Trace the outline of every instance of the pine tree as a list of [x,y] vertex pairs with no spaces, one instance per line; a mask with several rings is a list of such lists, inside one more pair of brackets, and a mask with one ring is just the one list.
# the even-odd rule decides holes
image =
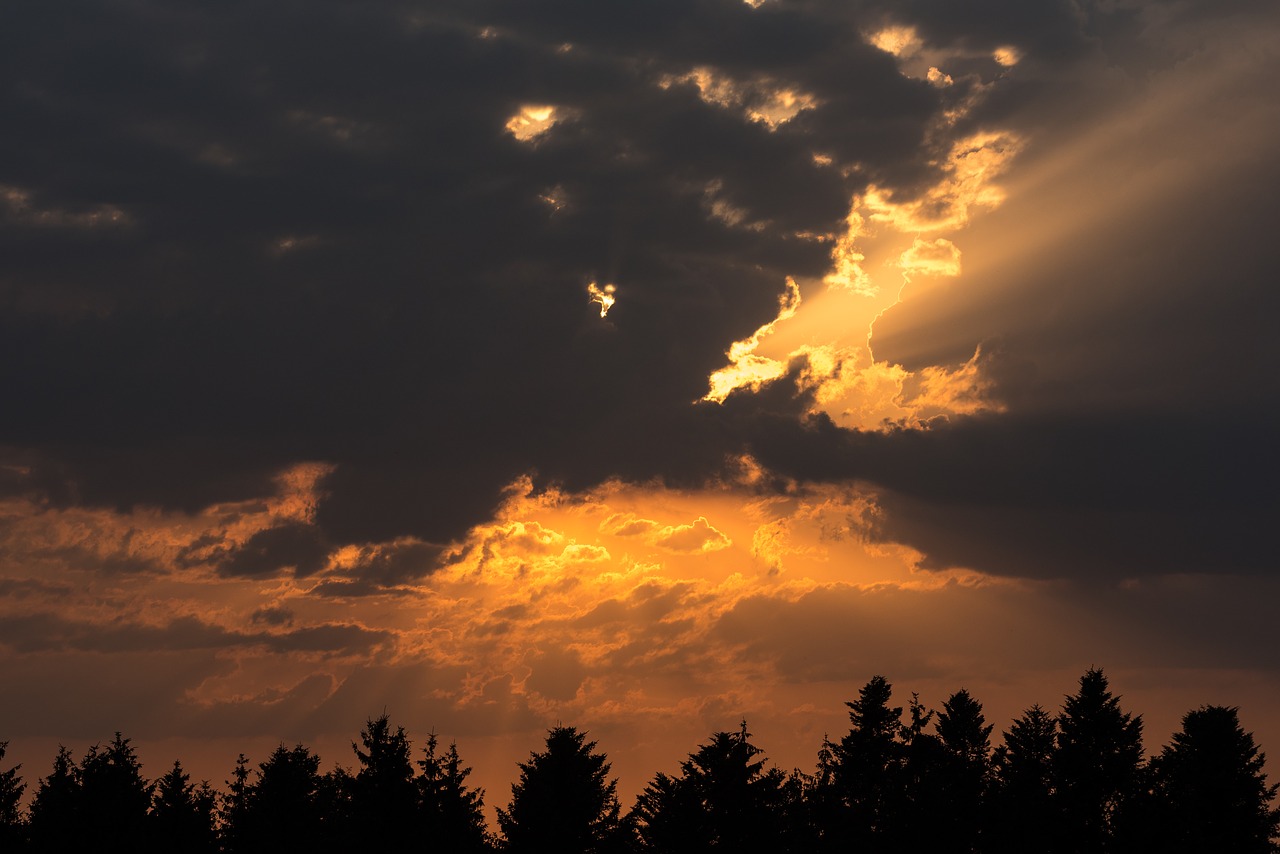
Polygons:
[[1185,854],[1214,850],[1245,854],[1267,854],[1280,850],[1273,841],[1280,827],[1280,813],[1272,806],[1278,786],[1268,785],[1263,770],[1265,757],[1255,745],[1253,735],[1242,730],[1235,707],[1207,706],[1184,715],[1181,729],[1152,764],[1155,793],[1161,812],[1153,827],[1160,836],[1160,849],[1169,854]]
[[408,847],[417,835],[416,827],[418,795],[414,780],[410,743],[402,727],[391,731],[388,717],[385,713],[376,719],[369,719],[361,735],[362,748],[353,742],[352,746],[360,765],[352,787],[353,801],[354,830],[359,847],[374,850],[390,850]]
[[142,777],[141,765],[131,744],[118,732],[105,748],[93,745],[80,764],[81,820],[93,835],[95,849],[101,851],[136,852],[150,850],[148,813],[151,805],[153,786]]
[[40,854],[79,850],[86,844],[85,827],[80,814],[80,785],[76,767],[70,752],[65,746],[60,745],[49,775],[39,780],[29,812],[29,831],[32,851]]
[[173,768],[155,782],[151,812],[152,837],[159,851],[210,852],[216,851],[216,839],[214,825],[215,794],[206,781],[197,786],[192,784],[189,775],[184,772],[180,762],[175,760]]
[[1060,838],[1063,850],[1069,854],[1099,854],[1118,850],[1117,841],[1121,836],[1125,810],[1138,791],[1143,753],[1141,716],[1135,717],[1121,710],[1118,698],[1112,695],[1102,670],[1087,671],[1081,679],[1078,694],[1067,697],[1058,721],[1057,744],[1053,759],[1055,793],[1063,821]]
[[226,781],[226,791],[220,796],[217,812],[219,826],[218,837],[221,849],[227,852],[248,851],[248,842],[244,837],[248,822],[248,803],[250,787],[249,761],[242,752],[238,757],[230,780]]
[[745,722],[737,733],[717,732],[681,765],[681,775],[675,779],[660,773],[639,797],[633,815],[646,850],[656,852],[698,852],[708,850],[742,851],[763,846],[775,851],[785,850],[787,831],[787,777],[777,768],[765,770],[761,750],[750,742]]
[[1060,819],[1053,796],[1053,761],[1057,730],[1056,719],[1036,704],[1015,720],[1004,734],[1004,744],[995,751],[993,763],[996,777],[984,823],[987,832],[986,847],[994,854],[1014,854],[1046,848],[1047,840],[1056,838]]
[[897,770],[905,755],[900,741],[902,708],[889,706],[893,688],[883,676],[876,675],[860,690],[858,699],[848,703],[851,729],[838,743],[826,742],[819,756],[816,822],[823,828],[822,850],[838,851],[853,850],[872,852],[884,850],[891,821]]
[[621,850],[625,843],[615,780],[607,779],[610,767],[604,754],[593,752],[597,743],[585,741],[585,735],[572,727],[557,726],[548,732],[545,752],[532,753],[529,762],[519,763],[520,773],[518,782],[512,785],[512,799],[506,810],[498,810],[498,822],[505,839],[504,849],[519,854],[537,854],[554,851],[558,854],[600,854]]
[[[19,775],[21,765],[0,772],[0,851],[18,851],[25,842],[25,827],[21,807],[22,797],[26,787]],[[2,762],[8,747],[8,741],[0,742],[0,762]]]
[[993,727],[985,723],[982,707],[966,690],[961,689],[946,700],[937,716],[936,730],[940,747],[938,799],[934,807],[933,824],[947,842],[948,850],[960,852],[978,851],[980,847],[981,813],[991,774],[989,737]]
[[252,783],[247,782],[247,768],[242,758],[238,762],[225,813],[230,821],[224,829],[224,847],[233,854],[254,854],[287,850],[314,851],[326,848],[328,826],[321,808],[320,795],[323,779],[319,772],[319,758],[299,743],[294,748],[278,747],[259,767],[257,779]]
[[897,850],[927,851],[954,844],[956,829],[947,790],[951,760],[938,736],[925,731],[936,714],[921,703],[914,691],[908,707],[909,722],[901,726],[899,732],[900,758],[887,766],[882,801],[882,817],[876,843],[878,850]]
[[423,835],[434,841],[438,850],[463,854],[490,850],[490,843],[484,811],[483,790],[467,788],[466,781],[472,770],[461,762],[454,742],[442,756],[438,754],[438,738],[432,731],[423,750],[423,758],[417,762],[420,772],[416,780]]

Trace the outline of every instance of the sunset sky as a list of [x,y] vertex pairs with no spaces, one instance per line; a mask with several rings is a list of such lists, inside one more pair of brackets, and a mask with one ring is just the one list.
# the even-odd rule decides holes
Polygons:
[[1280,7],[1272,0],[542,0],[67,0],[0,5],[0,739],[33,787],[61,742],[76,754],[122,730],[156,777],[176,758],[220,787],[240,751],[257,763],[282,740],[346,765],[364,719],[385,711],[419,743],[432,729],[471,765],[491,807],[505,805],[516,765],[558,721],[588,730],[613,762],[626,806],[652,775],[744,718],[774,764],[811,770],[823,736],[847,731],[846,701],[875,673],[932,707],[963,686],[982,702],[997,734],[1033,702],[1055,711],[1088,667],[1102,667],[1157,751],[1189,708],[1238,704],[1243,725],[1280,758],[1280,560],[1277,556],[1280,407]]

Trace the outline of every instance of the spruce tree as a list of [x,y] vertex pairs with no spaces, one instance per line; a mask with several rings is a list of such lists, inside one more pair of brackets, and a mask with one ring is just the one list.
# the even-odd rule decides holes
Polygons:
[[[25,842],[25,833],[26,829],[21,807],[22,797],[26,787],[19,775],[21,765],[0,772],[0,851],[18,851]],[[9,744],[5,741],[0,743],[0,761],[2,763]]]
[[49,774],[38,782],[29,811],[29,829],[31,850],[40,854],[78,850],[87,843],[84,824],[81,818],[80,782],[72,754],[65,746],[60,745]]
[[594,752],[596,742],[585,742],[585,735],[572,727],[557,726],[548,732],[545,751],[531,754],[529,762],[519,763],[519,781],[512,785],[512,799],[506,810],[498,810],[498,822],[504,837],[504,850],[521,854],[541,854],[554,851],[558,854],[601,854],[623,850],[626,843],[616,791],[616,781],[608,778],[610,767],[604,754]]
[[352,804],[355,838],[361,848],[377,850],[394,850],[409,847],[416,836],[418,793],[414,781],[410,742],[402,728],[391,729],[386,713],[375,719],[369,719],[361,735],[361,745],[351,744],[359,762],[359,769],[354,779]]
[[1057,726],[1056,719],[1037,704],[1024,712],[1004,734],[1004,742],[994,753],[995,780],[984,818],[986,848],[993,854],[1018,854],[1039,849],[1048,850],[1048,840],[1056,839],[1060,820],[1053,795],[1053,760],[1056,742]]
[[876,675],[860,689],[858,699],[847,703],[851,727],[848,733],[837,743],[826,742],[819,756],[816,822],[823,828],[822,850],[837,851],[854,850],[876,852],[887,849],[894,817],[898,769],[905,755],[900,739],[902,707],[889,706],[893,689],[883,676]]
[[932,824],[939,829],[949,851],[972,852],[981,849],[981,814],[991,775],[991,751],[989,738],[993,727],[985,722],[981,704],[962,688],[945,700],[937,716],[936,730],[942,753],[939,759],[937,798]]
[[1181,729],[1153,763],[1154,790],[1160,812],[1152,830],[1159,834],[1160,848],[1168,854],[1185,854],[1214,850],[1245,854],[1267,854],[1279,850],[1273,841],[1280,823],[1280,814],[1273,805],[1278,786],[1267,784],[1264,769],[1265,757],[1254,743],[1253,736],[1241,727],[1235,707],[1205,706],[1184,716]]
[[1055,794],[1062,819],[1059,841],[1065,854],[1101,854],[1118,850],[1126,811],[1139,789],[1143,755],[1141,718],[1122,711],[1118,698],[1112,695],[1102,670],[1092,669],[1081,678],[1079,691],[1066,699],[1058,721],[1057,745],[1053,758]]
[[465,781],[472,771],[461,763],[455,742],[442,754],[438,754],[438,736],[432,731],[423,750],[423,758],[417,762],[420,772],[415,781],[418,791],[419,810],[422,836],[434,841],[437,850],[465,854],[487,851],[491,846],[484,812],[483,789],[469,789]]
[[152,797],[152,786],[142,776],[140,763],[130,742],[118,732],[106,747],[95,745],[90,748],[79,767],[79,819],[92,836],[94,848],[99,851],[137,852],[151,850],[148,815]]
[[682,764],[680,777],[672,778],[660,773],[639,797],[633,815],[646,850],[656,852],[697,852],[709,850],[741,851],[762,848],[780,852],[787,847],[787,778],[778,768],[765,769],[762,750],[751,743],[745,722],[737,733],[717,732]]
[[215,794],[206,781],[197,786],[191,783],[190,777],[183,769],[180,762],[175,760],[173,768],[156,780],[151,810],[151,834],[158,851],[209,852],[217,851],[214,824]]

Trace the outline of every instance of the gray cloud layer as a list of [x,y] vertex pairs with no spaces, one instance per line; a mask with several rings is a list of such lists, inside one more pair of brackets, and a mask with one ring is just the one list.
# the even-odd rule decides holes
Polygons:
[[[219,566],[225,575],[316,572],[330,547],[408,537],[443,544],[491,514],[506,483],[527,472],[580,489],[610,477],[694,485],[722,473],[727,456],[749,450],[780,474],[805,480],[860,478],[885,490],[887,537],[921,547],[930,561],[1022,575],[1271,568],[1277,345],[1265,322],[1275,315],[1275,165],[1252,147],[1204,180],[1194,176],[1221,121],[1177,109],[1081,168],[1080,182],[1101,188],[1153,149],[1175,172],[1169,195],[1145,194],[1120,223],[1104,212],[1053,243],[1039,264],[1020,263],[926,304],[907,301],[877,325],[877,351],[897,361],[961,359],[986,341],[989,372],[1009,410],[919,432],[865,435],[802,420],[803,402],[784,386],[722,406],[693,406],[729,345],[772,317],[785,275],[821,277],[830,247],[795,235],[839,231],[851,196],[872,182],[907,192],[928,184],[950,142],[988,122],[1028,133],[1045,150],[1118,110],[1178,93],[1178,62],[1217,64],[1234,34],[1275,26],[1266,4],[1054,3],[882,3],[693,1],[614,5],[562,0],[528,3],[10,3],[0,14],[0,347],[0,445],[14,468],[0,468],[0,489],[66,504],[183,509],[269,494],[275,473],[300,460],[332,462],[312,529],[265,530]],[[682,76],[704,65],[754,93],[778,84],[811,94],[818,105],[772,131],[737,110],[704,101]],[[885,22],[916,23],[928,48],[964,53],[950,90],[908,78],[861,34]],[[1274,137],[1274,52],[1254,57],[1250,76],[1217,80],[1240,130]],[[969,117],[950,127],[940,117],[993,80],[992,49],[1014,45],[1028,57]],[[1073,197],[1059,178],[984,228],[1012,227],[1037,204],[1125,206],[1124,195]],[[504,123],[525,104],[555,105],[561,121],[531,145],[508,134]],[[585,296],[588,281],[617,283],[619,302],[604,321]],[[743,215],[737,225],[707,214],[710,187]],[[375,581],[405,577],[391,556],[366,561]],[[1189,143],[1162,143],[1184,116]]]

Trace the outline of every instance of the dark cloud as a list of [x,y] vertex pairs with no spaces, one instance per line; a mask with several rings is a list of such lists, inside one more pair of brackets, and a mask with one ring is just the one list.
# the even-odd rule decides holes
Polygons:
[[301,577],[313,574],[323,568],[327,563],[329,548],[322,535],[314,526],[301,523],[287,523],[256,532],[245,543],[231,551],[219,565],[219,572],[226,576],[246,576],[251,577],[269,575],[286,568],[292,569],[295,576]]
[[264,625],[277,627],[292,625],[295,615],[294,610],[281,606],[265,606],[255,610],[251,615],[250,622],[256,625]]
[[330,623],[292,628],[282,632],[241,632],[210,623],[193,616],[177,617],[163,625],[149,625],[119,619],[104,623],[72,619],[48,612],[7,616],[0,631],[0,642],[20,653],[42,652],[97,651],[110,654],[159,651],[190,651],[252,646],[263,646],[274,652],[322,652],[334,654],[366,654],[393,641],[392,633],[351,624]]
[[[517,476],[582,490],[610,478],[695,486],[724,475],[726,457],[751,450],[780,475],[810,480],[861,478],[881,489],[889,516],[881,535],[921,547],[930,565],[964,564],[1014,575],[1268,569],[1265,520],[1275,507],[1258,474],[1274,465],[1265,437],[1275,425],[1274,265],[1264,250],[1275,218],[1273,145],[1255,144],[1225,168],[1129,207],[1122,178],[1144,164],[1200,164],[1226,114],[1236,140],[1266,129],[1268,75],[1221,79],[1192,106],[1224,102],[1177,144],[1178,108],[1065,172],[1086,176],[1027,190],[972,237],[1016,227],[1046,209],[1104,205],[1119,213],[1067,231],[1036,270],[1019,262],[945,294],[905,302],[876,323],[877,354],[908,366],[961,362],[981,342],[1004,412],[916,434],[857,435],[799,417],[807,401],[779,388],[723,407],[694,406],[729,345],[773,317],[786,275],[813,282],[828,270],[830,245],[799,234],[839,232],[851,196],[871,182],[907,193],[935,178],[950,144],[982,123],[998,123],[1031,138],[1030,165],[1054,142],[1178,91],[1184,59],[1216,72],[1223,50],[1193,51],[1187,34],[1218,20],[1203,10],[1144,3],[884,2],[661,0],[627,7],[572,0],[362,4],[281,2],[210,6],[148,2],[9,4],[0,14],[0,238],[0,387],[5,389],[0,494],[36,494],[50,504],[182,510],[271,495],[278,472],[301,461],[328,462],[312,524],[280,524],[235,547],[210,539],[178,562],[216,564],[223,576],[316,575],[339,545],[367,547],[351,578],[324,578],[315,593],[352,596],[407,584],[427,574],[437,550],[492,514]],[[955,85],[941,88],[907,76],[864,35],[889,23],[915,25],[926,47],[955,57]],[[746,116],[780,87],[810,95],[814,106],[773,129]],[[536,140],[518,141],[505,125],[524,105],[553,105],[557,123]],[[616,283],[618,302],[604,319],[586,296],[588,281]],[[1229,6],[1238,32],[1273,22],[1261,3]],[[732,94],[705,100],[690,74],[701,68]],[[1016,73],[997,68],[989,52],[1008,45],[1025,56]],[[967,119],[944,120],[981,91],[985,100]],[[1100,202],[1054,188],[1112,189]],[[367,544],[405,539],[422,545],[378,551]]]
[[[54,229],[11,217],[0,229],[6,259],[3,382],[11,399],[0,440],[37,457],[23,483],[55,502],[194,510],[213,502],[267,495],[276,471],[301,460],[334,462],[316,518],[329,543],[376,541],[407,535],[444,543],[492,512],[506,483],[532,469],[586,484],[612,474],[697,476],[719,462],[701,447],[674,461],[645,450],[619,468],[612,449],[676,436],[727,346],[772,314],[785,274],[822,274],[828,247],[794,235],[837,229],[856,181],[812,161],[815,149],[874,172],[910,171],[941,101],[928,87],[907,80],[843,23],[834,32],[820,13],[720,3],[666,4],[634,14],[569,3],[533,14],[521,4],[442,4],[428,12],[391,4],[234,4],[215,13],[195,5],[83,4],[58,13],[27,5],[6,9],[1,109],[12,132],[0,144],[0,181],[44,211],[121,210],[130,227],[106,229],[81,215]],[[820,106],[772,132],[736,108],[703,102],[692,82],[670,82],[703,65],[746,88],[745,105],[773,84],[808,90]],[[254,576],[291,564],[302,575],[319,565],[296,528],[263,535],[223,563],[223,572]],[[563,119],[534,145],[514,140],[503,125],[527,103],[556,105]],[[620,300],[607,321],[595,316],[584,289],[593,278],[617,283]],[[705,199],[710,186],[761,230],[736,227],[708,215]]]

